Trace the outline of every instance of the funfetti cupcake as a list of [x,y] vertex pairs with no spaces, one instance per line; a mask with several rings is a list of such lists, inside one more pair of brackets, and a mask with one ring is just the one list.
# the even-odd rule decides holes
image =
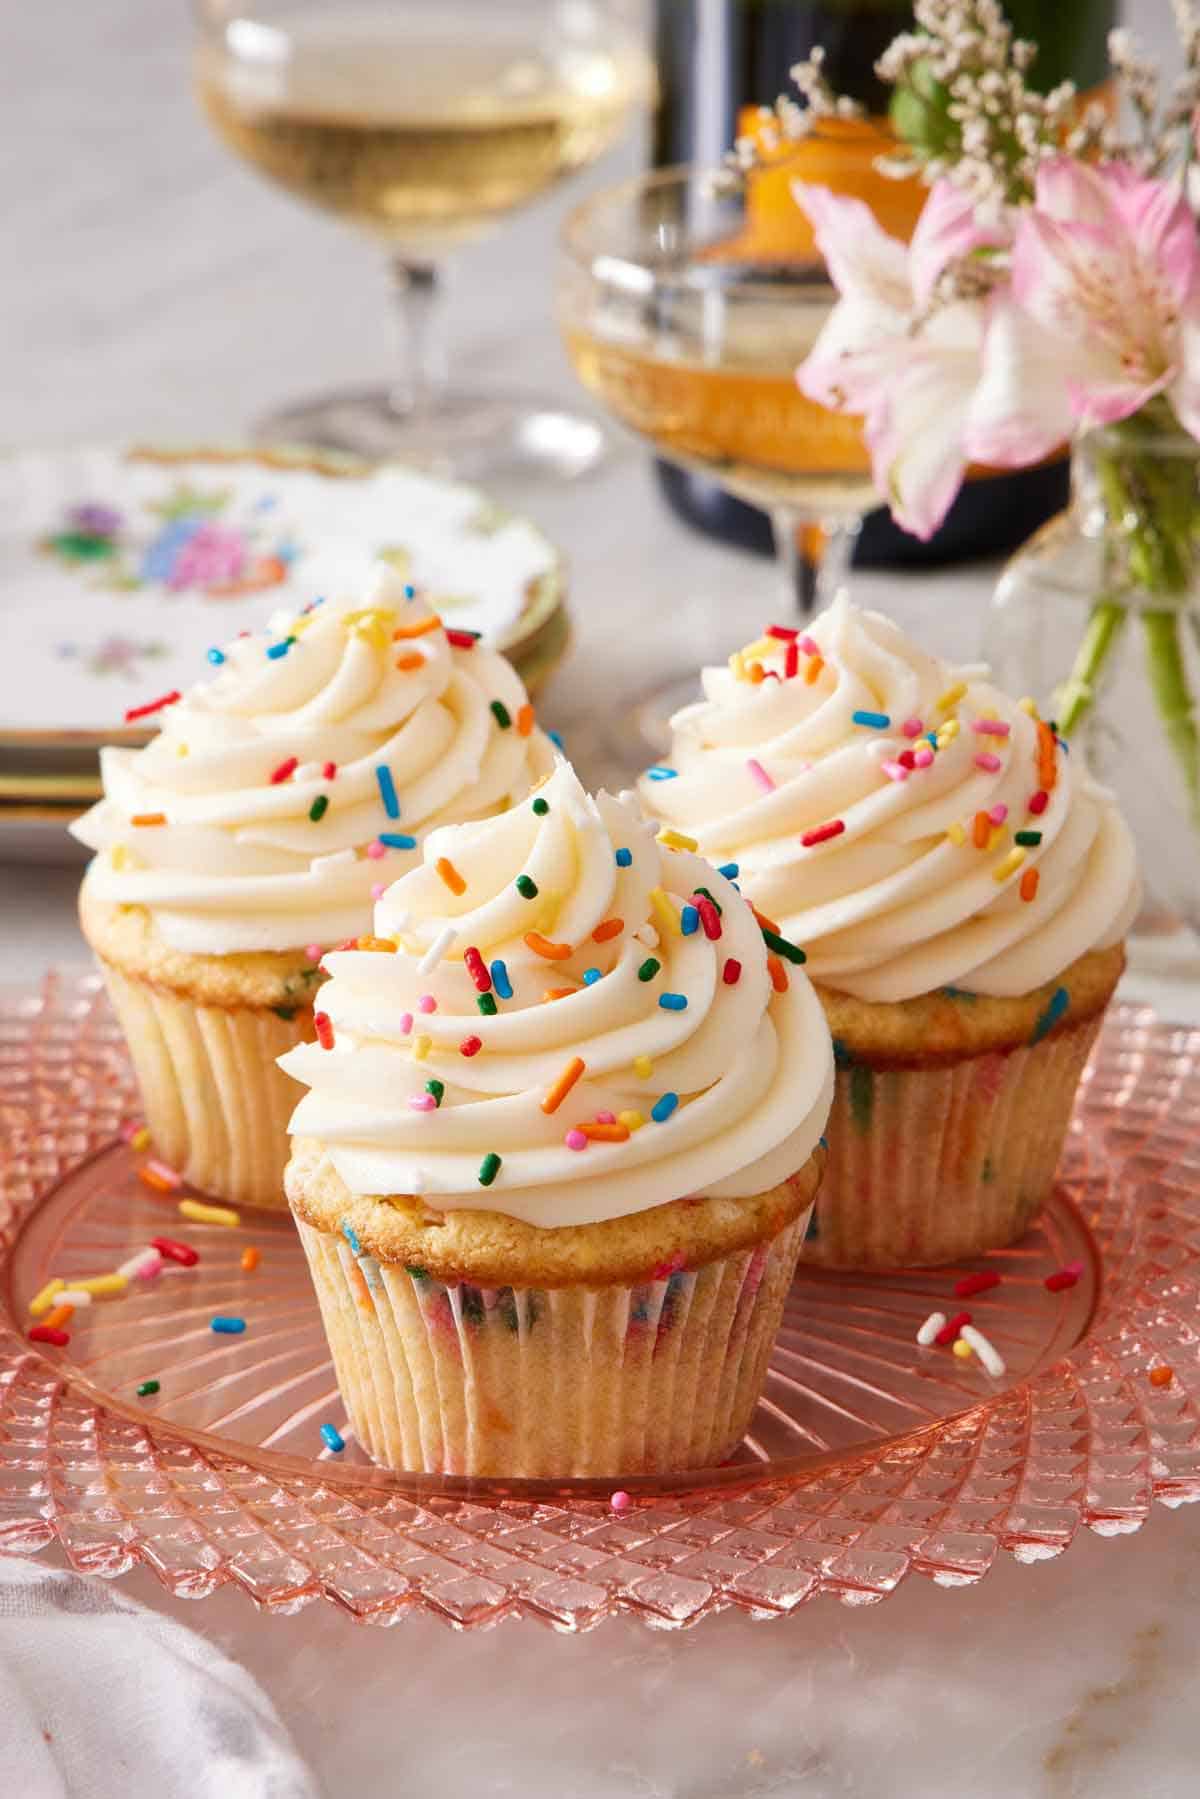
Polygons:
[[1139,903],[1132,839],[1114,804],[1028,701],[1014,702],[991,686],[980,668],[956,669],[916,648],[888,618],[853,608],[843,596],[804,633],[774,627],[724,667],[703,671],[704,699],[676,715],[668,763],[643,777],[638,790],[648,813],[697,837],[702,852],[725,864],[764,917],[802,948],[833,1032],[839,1072],[830,1130],[831,1156],[810,1256],[841,1266],[936,1264],[1002,1245],[1021,1236],[1049,1194],[1078,1079],[1123,965],[1122,939]]
[[448,631],[393,571],[383,569],[366,605],[321,603],[209,653],[210,679],[133,711],[159,721],[160,731],[144,749],[107,748],[100,757],[105,797],[71,828],[96,854],[83,883],[80,914],[129,1044],[155,1149],[197,1188],[235,1203],[285,1208],[281,1182],[295,1090],[274,1059],[310,1034],[323,949],[369,928],[374,894],[418,859],[418,841],[434,825],[502,810],[551,764],[551,754],[512,667],[463,633]]
[[564,762],[535,796],[491,821],[441,830],[425,840],[422,864],[387,891],[365,948],[330,955],[316,1042],[290,1051],[282,1065],[309,1088],[291,1123],[296,1142],[286,1179],[353,1431],[374,1458],[394,1468],[521,1476],[606,1475],[714,1464],[741,1440],[756,1401],[824,1162],[821,1140],[833,1085],[832,1049],[822,1011],[803,972],[782,962],[772,977],[760,928],[733,886],[693,854],[662,847],[634,809],[604,795],[592,801]]

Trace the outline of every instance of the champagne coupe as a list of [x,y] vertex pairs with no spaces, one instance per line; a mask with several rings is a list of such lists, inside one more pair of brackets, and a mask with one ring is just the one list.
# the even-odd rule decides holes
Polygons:
[[[761,258],[748,222],[746,195],[705,170],[685,166],[641,176],[587,200],[570,214],[562,235],[557,299],[560,325],[577,376],[614,416],[670,461],[703,473],[770,514],[780,576],[782,617],[810,611],[841,581],[863,514],[878,502],[859,418],[828,411],[801,394],[795,377],[838,298],[817,252],[801,259]],[[633,708],[637,727],[656,750],[664,747],[669,713],[695,695],[695,677],[657,689]]]
[[199,103],[219,138],[274,183],[378,240],[389,262],[399,339],[398,363],[391,383],[296,404],[263,423],[263,436],[370,455],[399,455],[447,472],[484,477],[493,469],[572,476],[593,464],[604,446],[596,424],[555,405],[521,404],[496,393],[462,391],[448,384],[439,326],[443,266],[448,256],[601,155],[653,90],[653,74],[640,40],[623,26],[620,0],[275,0],[194,0],[199,29],[195,71]]

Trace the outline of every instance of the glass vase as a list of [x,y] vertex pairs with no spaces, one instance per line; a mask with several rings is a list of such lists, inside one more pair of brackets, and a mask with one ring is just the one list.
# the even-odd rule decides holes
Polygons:
[[1194,704],[1200,679],[1200,444],[1180,430],[1160,401],[1132,418],[1081,437],[1072,454],[1072,502],[1011,559],[994,593],[985,648],[998,684],[1009,691],[1031,694],[1071,747],[1081,747],[1095,776],[1114,791],[1136,837],[1147,898],[1137,929],[1144,936],[1200,925],[1200,741]]

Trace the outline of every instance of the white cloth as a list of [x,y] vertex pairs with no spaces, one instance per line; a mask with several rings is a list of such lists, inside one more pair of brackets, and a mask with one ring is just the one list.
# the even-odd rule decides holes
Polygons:
[[266,1695],[249,1674],[196,1634],[124,1597],[113,1585],[30,1562],[0,1558],[0,1792],[15,1799],[242,1799],[318,1799],[318,1791]]

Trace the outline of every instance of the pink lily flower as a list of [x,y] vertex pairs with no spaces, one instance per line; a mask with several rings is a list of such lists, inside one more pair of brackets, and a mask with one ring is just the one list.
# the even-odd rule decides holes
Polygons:
[[793,194],[809,217],[839,300],[796,378],[807,397],[834,410],[862,413],[875,482],[901,526],[925,540],[933,534],[952,502],[972,455],[986,313],[981,299],[936,300],[937,285],[947,267],[981,249],[1001,249],[1008,240],[1008,222],[982,223],[970,198],[947,182],[933,186],[910,246],[884,232],[864,202],[836,195],[824,188],[794,183]]
[[1060,444],[1078,427],[1108,424],[1129,417],[1160,393],[1167,396],[1185,430],[1200,436],[1200,250],[1195,219],[1178,181],[1144,178],[1122,163],[1093,168],[1065,156],[1046,160],[1037,173],[1034,205],[1019,212],[1013,236],[1011,293],[993,299],[987,328],[979,428],[971,443],[976,456],[994,462],[1033,462]]

